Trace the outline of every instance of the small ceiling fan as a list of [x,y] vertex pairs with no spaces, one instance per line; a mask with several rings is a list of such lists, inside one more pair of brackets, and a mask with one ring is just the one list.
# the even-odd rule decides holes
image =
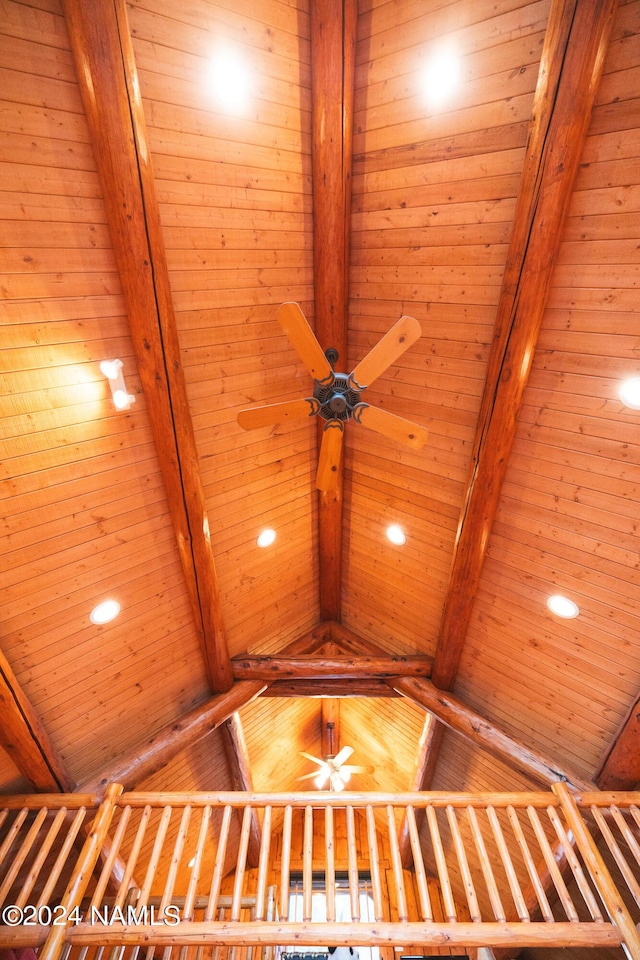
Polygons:
[[238,412],[237,423],[246,431],[319,414],[325,421],[315,487],[322,491],[336,489],[345,422],[351,420],[415,449],[422,447],[428,438],[426,428],[361,400],[361,394],[369,386],[421,336],[420,322],[405,315],[387,332],[350,374],[337,373],[331,364],[338,361],[335,351],[328,350],[325,355],[299,305],[289,301],[278,308],[277,319],[314,381],[313,396],[250,408]]
[[372,773],[374,768],[370,766],[349,765],[345,764],[354,751],[354,747],[345,746],[334,756],[330,754],[323,759],[317,758],[310,754],[303,752],[300,755],[319,765],[320,769],[311,773],[297,778],[298,781],[313,779],[317,788],[321,789],[328,784],[330,790],[338,792],[343,790],[352,774],[363,773]]

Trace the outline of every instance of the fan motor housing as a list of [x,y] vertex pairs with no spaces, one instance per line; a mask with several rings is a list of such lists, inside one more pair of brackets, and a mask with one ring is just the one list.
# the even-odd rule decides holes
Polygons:
[[353,416],[353,409],[360,401],[361,392],[350,385],[348,375],[336,372],[333,382],[329,385],[316,384],[314,391],[314,396],[320,404],[319,415],[325,420],[338,420],[344,422],[348,421]]

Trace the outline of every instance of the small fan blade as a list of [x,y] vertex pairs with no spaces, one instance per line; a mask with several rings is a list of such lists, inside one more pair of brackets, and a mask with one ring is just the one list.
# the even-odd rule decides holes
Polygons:
[[381,339],[355,368],[349,377],[349,382],[359,390],[369,386],[421,336],[421,324],[414,318],[404,315]]
[[[300,752],[300,756],[310,760],[320,766],[325,766],[325,761],[315,757],[305,752]],[[317,776],[317,771],[316,774]]]
[[320,408],[319,402],[314,398],[305,398],[260,406],[240,411],[237,415],[237,422],[244,430],[250,430],[272,425],[286,421],[300,419],[317,414]]
[[325,492],[336,489],[338,481],[338,469],[340,462],[343,432],[343,426],[341,422],[336,420],[326,422],[323,433],[316,480],[316,489]]
[[428,432],[426,428],[404,418],[398,416],[380,408],[363,403],[359,403],[353,409],[353,419],[362,425],[415,449],[421,448],[427,440]]
[[332,763],[336,767],[340,766],[354,753],[354,748],[349,746],[344,746],[333,759]]
[[374,772],[374,767],[370,766],[350,765],[342,765],[340,772],[344,774],[360,774],[367,773],[369,774]]
[[302,776],[295,778],[297,782],[298,781],[303,781],[309,779],[314,779],[322,775],[322,771],[315,771],[315,772]]
[[314,380],[325,385],[331,384],[334,379],[333,370],[314,334],[299,305],[294,302],[288,302],[281,305],[277,313],[277,319],[300,358],[305,365]]

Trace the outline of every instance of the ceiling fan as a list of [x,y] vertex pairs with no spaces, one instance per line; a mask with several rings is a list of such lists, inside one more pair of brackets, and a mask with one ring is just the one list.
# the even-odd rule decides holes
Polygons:
[[422,447],[428,438],[426,428],[361,400],[361,394],[369,386],[421,336],[421,328],[417,319],[403,315],[349,374],[336,372],[331,364],[338,360],[335,350],[324,353],[299,305],[288,301],[278,308],[277,319],[314,381],[313,396],[241,410],[237,416],[238,425],[247,430],[269,426],[285,421],[318,415],[325,420],[315,487],[322,491],[336,489],[345,422],[351,420],[415,449]]
[[317,758],[310,754],[303,752],[300,755],[319,765],[320,770],[296,778],[300,781],[313,778],[317,788],[322,789],[327,784],[332,791],[342,791],[353,773],[372,773],[374,768],[370,766],[349,765],[345,764],[354,751],[353,747],[345,746],[334,756],[330,754],[323,759]]

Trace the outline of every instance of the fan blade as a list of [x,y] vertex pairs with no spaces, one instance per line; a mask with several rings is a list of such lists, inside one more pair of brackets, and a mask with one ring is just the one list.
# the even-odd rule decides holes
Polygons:
[[[300,752],[300,756],[310,760],[315,763],[322,767],[325,765],[325,761],[315,757],[305,752]],[[316,774],[317,776],[317,771]]]
[[381,339],[355,368],[349,377],[349,383],[359,390],[363,389],[369,386],[421,336],[421,324],[414,318],[404,315]]
[[325,492],[336,489],[338,481],[338,469],[340,462],[343,432],[343,424],[337,420],[329,420],[324,427],[315,487],[319,490]]
[[354,753],[354,748],[349,746],[344,746],[333,759],[332,763],[335,767],[339,767]]
[[296,782],[305,780],[309,779],[313,779],[317,778],[322,775],[322,771],[315,771],[315,772],[302,776],[295,778]]
[[305,365],[314,380],[325,385],[331,384],[334,379],[333,370],[314,334],[299,305],[294,302],[288,302],[281,305],[277,313],[277,319],[300,358]]
[[350,765],[342,765],[340,772],[344,774],[362,774],[367,773],[369,774],[374,772],[374,767],[370,766]]
[[317,414],[320,408],[319,402],[314,398],[305,398],[260,406],[239,411],[237,415],[237,422],[244,430],[250,430],[272,425],[286,421],[300,419]]
[[414,449],[420,449],[425,443],[429,434],[426,428],[413,422],[382,409],[363,403],[358,403],[353,410],[353,419],[360,424]]

